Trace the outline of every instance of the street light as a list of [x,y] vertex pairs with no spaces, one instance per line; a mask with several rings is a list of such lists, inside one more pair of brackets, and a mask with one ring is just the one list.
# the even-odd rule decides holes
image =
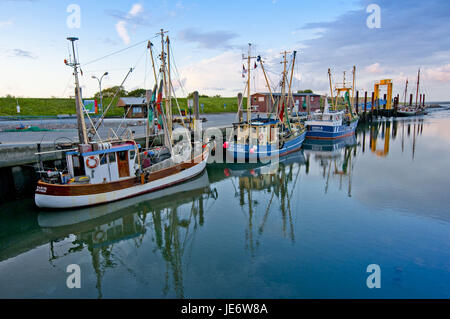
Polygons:
[[100,79],[95,76],[92,76],[92,78],[97,80],[99,84],[100,100],[100,104],[101,112],[103,115],[103,107],[102,96],[102,92],[101,83],[104,76],[108,75],[108,72],[105,72],[100,78]]

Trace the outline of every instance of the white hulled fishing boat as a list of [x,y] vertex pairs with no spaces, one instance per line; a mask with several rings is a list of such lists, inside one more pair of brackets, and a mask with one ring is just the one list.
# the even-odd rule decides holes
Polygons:
[[[150,148],[147,141],[146,148],[142,149],[140,145],[136,143],[131,132],[119,138],[116,134],[115,139],[101,140],[97,133],[99,140],[95,141],[88,137],[85,120],[85,116],[89,117],[82,105],[78,75],[79,64],[76,59],[74,43],[78,38],[67,38],[72,43],[73,61],[65,63],[73,68],[74,72],[76,91],[76,103],[80,142],[75,148],[66,153],[67,170],[48,170],[41,172],[41,178],[38,182],[35,193],[35,202],[38,207],[59,209],[80,207],[101,204],[163,189],[190,179],[200,174],[204,171],[211,147],[210,143],[192,142],[186,133],[187,140],[174,144],[172,140],[172,125],[170,97],[172,93],[173,87],[170,82],[170,68],[167,68],[164,44],[169,48],[169,38],[164,43],[164,32],[161,31],[162,46],[160,75],[161,79],[158,91],[156,83],[152,99],[148,101],[147,107],[149,116],[154,113],[158,119],[159,126],[164,133],[164,146]],[[101,123],[92,124],[91,131],[96,131]],[[162,105],[162,91],[165,95],[165,111]],[[155,84],[158,78],[155,71]],[[102,116],[101,121],[108,108]],[[156,90],[158,94],[156,99]]]

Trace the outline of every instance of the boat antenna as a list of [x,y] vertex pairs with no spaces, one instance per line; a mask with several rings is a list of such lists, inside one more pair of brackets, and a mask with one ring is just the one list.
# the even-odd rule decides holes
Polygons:
[[81,92],[79,84],[78,72],[79,64],[76,57],[75,50],[75,42],[79,39],[76,37],[68,37],[67,40],[71,42],[73,55],[73,61],[69,62],[65,59],[65,64],[72,67],[74,71],[75,83],[76,90],[75,94],[77,117],[78,126],[79,142],[83,144],[88,144],[89,142],[86,129],[86,124],[84,119],[84,115],[82,102],[81,97]]
[[250,71],[251,73],[251,66],[250,64],[252,59],[257,58],[251,56],[251,43],[249,43],[248,46],[248,55],[247,57],[243,56],[243,59],[248,61],[247,62],[247,110],[247,123],[250,124],[251,118],[251,99],[250,94],[251,76]]
[[330,68],[328,68],[329,84],[330,86],[331,98],[333,109],[336,110],[336,109],[333,93],[332,81],[332,77]]

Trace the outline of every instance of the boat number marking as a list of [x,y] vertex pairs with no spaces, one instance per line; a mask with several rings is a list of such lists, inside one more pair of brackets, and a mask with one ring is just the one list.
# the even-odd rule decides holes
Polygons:
[[37,186],[36,191],[36,192],[45,193],[47,192],[47,187],[39,186]]

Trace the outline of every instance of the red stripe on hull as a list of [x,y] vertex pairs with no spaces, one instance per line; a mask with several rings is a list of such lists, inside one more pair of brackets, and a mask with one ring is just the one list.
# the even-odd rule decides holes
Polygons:
[[325,140],[335,140],[341,138],[342,138],[354,135],[354,132],[351,132],[343,135],[341,135],[337,137],[305,137],[308,139]]

